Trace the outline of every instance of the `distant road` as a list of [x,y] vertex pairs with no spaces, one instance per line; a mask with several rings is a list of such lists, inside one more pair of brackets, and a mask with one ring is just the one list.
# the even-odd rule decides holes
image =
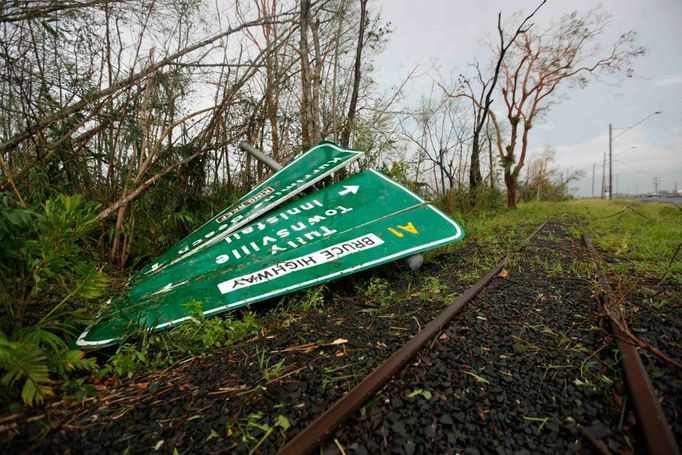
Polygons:
[[675,204],[676,205],[682,207],[682,197],[666,197],[657,196],[653,197],[646,197],[639,199],[643,202],[658,202]]

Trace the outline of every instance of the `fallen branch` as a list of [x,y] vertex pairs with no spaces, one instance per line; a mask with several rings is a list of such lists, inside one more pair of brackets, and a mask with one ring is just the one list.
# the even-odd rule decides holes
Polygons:
[[326,347],[340,345],[348,343],[348,340],[343,338],[339,338],[329,343],[315,344],[317,343],[307,343],[302,345],[298,345],[287,348],[280,350],[271,351],[271,353],[275,353],[292,352],[301,351],[305,353],[309,353],[321,347]]
[[642,340],[631,332],[624,319],[622,318],[608,306],[618,305],[618,309],[620,313],[620,305],[613,302],[609,305],[604,304],[605,311],[624,337],[621,337],[623,340],[641,349],[645,349],[653,354],[661,360],[666,363],[676,367],[682,369],[682,364],[655,346]]
[[[622,313],[622,304],[626,297],[622,297],[618,300],[609,295],[606,289],[602,286],[600,292],[596,297],[598,301],[602,306],[604,310],[618,330],[622,340],[639,348],[650,352],[664,362],[677,368],[682,369],[682,363],[674,359],[657,347],[644,341],[632,333],[627,324],[627,322]],[[605,263],[598,256],[592,259]],[[609,268],[610,274],[615,275],[615,273]]]
[[672,265],[680,252],[682,248],[682,242],[680,242],[677,247],[676,251],[675,252],[671,258],[666,269],[658,283],[654,287],[658,287],[664,282],[668,275],[672,266]]
[[[236,26],[180,50],[138,72],[95,93],[55,112],[28,126],[22,131],[16,134],[0,145],[0,154],[4,154],[14,149],[22,143],[32,137],[38,132],[67,117],[86,108],[95,101],[114,94],[129,87],[167,65],[171,64],[183,56],[228,36],[250,27],[272,24],[285,23],[290,21],[279,20],[275,17],[265,17]],[[290,13],[285,13],[280,16],[285,16]]]

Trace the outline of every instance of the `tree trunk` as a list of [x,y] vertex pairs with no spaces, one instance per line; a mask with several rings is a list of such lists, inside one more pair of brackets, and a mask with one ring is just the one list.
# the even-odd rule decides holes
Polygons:
[[486,133],[488,142],[489,168],[490,189],[495,191],[494,161],[492,145],[492,140],[489,133],[488,129],[486,129]]
[[352,91],[348,113],[345,127],[342,134],[341,141],[342,147],[347,148],[349,146],[351,130],[355,119],[361,76],[362,52],[364,44],[364,40],[367,5],[367,0],[360,0],[360,24],[358,41],[356,51],[354,67],[354,74]]
[[302,142],[305,149],[313,145],[313,137],[314,132],[313,115],[311,107],[312,99],[312,88],[311,73],[309,57],[308,38],[310,0],[301,0],[300,11],[300,46],[301,84],[301,112]]
[[469,180],[470,196],[472,205],[475,205],[475,200],[476,192],[482,181],[482,177],[480,167],[480,151],[479,136],[480,130],[474,134],[472,145],[471,160],[469,172]]
[[515,179],[509,170],[505,169],[504,175],[504,179],[507,190],[507,207],[513,209],[517,209],[516,202],[516,183]]
[[441,182],[442,194],[444,195],[446,194],[445,181],[445,175],[443,158],[444,152],[442,146],[439,150],[439,165],[441,177]]

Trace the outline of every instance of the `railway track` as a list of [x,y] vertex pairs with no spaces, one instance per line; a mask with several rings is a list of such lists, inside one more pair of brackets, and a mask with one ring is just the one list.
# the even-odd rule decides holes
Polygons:
[[[599,266],[599,280],[602,288],[599,297],[606,311],[611,319],[610,328],[621,356],[621,364],[637,418],[637,421],[650,452],[654,454],[680,454],[673,434],[656,396],[650,378],[646,371],[636,347],[629,340],[619,324],[623,322],[619,312],[615,311],[616,302],[613,301],[613,290],[603,269]],[[600,256],[588,235],[584,234],[584,243],[599,265],[603,262]]]
[[[277,452],[281,455],[309,454],[318,449],[374,396],[410,361],[417,357],[420,350],[430,343],[432,348],[437,336],[445,334],[444,329],[448,324],[456,326],[458,322],[453,320],[471,301],[497,277],[507,273],[504,269],[511,257],[506,256],[484,276],[391,356],[323,414],[299,433]],[[610,325],[613,337],[621,356],[620,362],[636,417],[637,426],[650,453],[659,454],[680,454],[675,439],[655,394],[649,377],[643,365],[636,347],[629,342],[617,323],[612,320]],[[600,428],[591,431],[569,419],[578,435],[587,441],[593,450],[605,454],[611,453],[610,449],[595,432],[604,431]],[[597,295],[604,308],[609,308],[608,303],[611,298],[612,290],[604,272],[598,267],[601,292]],[[587,249],[597,264],[602,261],[586,233],[584,239]],[[546,226],[546,222],[540,226],[521,244],[520,249],[534,240]],[[425,389],[416,389],[409,396],[422,396],[430,400],[434,394]],[[404,446],[406,453],[429,452],[413,443]],[[467,372],[479,382],[490,383],[487,379],[474,373]],[[444,414],[438,418],[438,423],[455,423],[452,419],[443,418]],[[527,420],[547,422],[548,418],[529,416]],[[338,439],[333,439],[340,452],[346,453]],[[624,402],[619,421],[619,428],[623,426]],[[387,435],[383,434],[385,450],[389,448]],[[366,452],[365,447],[356,443],[355,448],[362,447],[359,453]],[[398,429],[405,431],[405,427],[398,425]],[[478,453],[476,448],[467,453]],[[457,404],[453,403],[452,409],[457,409]],[[491,451],[492,447],[486,447],[485,451]],[[614,320],[618,320],[618,315],[613,315]]]
[[[283,455],[306,454],[311,453],[320,446],[324,439],[328,437],[338,428],[369,399],[386,384],[401,367],[416,355],[421,348],[442,330],[443,326],[450,322],[464,307],[470,301],[501,272],[509,259],[505,257],[483,277],[467,290],[449,306],[389,358],[329,409],[279,451]],[[521,248],[533,239],[544,227],[547,223],[543,223],[521,244]]]
[[[467,453],[678,453],[673,434],[679,438],[680,426],[673,418],[681,407],[670,397],[682,389],[677,381],[665,394],[653,395],[637,384],[643,381],[642,371],[632,373],[628,364],[637,362],[636,350],[611,334],[609,320],[603,310],[609,288],[602,274],[599,287],[595,282],[598,260],[573,229],[556,221],[543,224],[469,289],[454,271],[465,269],[480,252],[474,243],[427,266],[426,273],[437,278],[436,298],[423,298],[425,277],[412,274],[402,282],[394,276],[382,282],[394,288],[366,292],[368,301],[398,294],[384,309],[359,301],[360,290],[346,284],[333,289],[334,301],[304,313],[272,312],[279,318],[275,328],[245,343],[214,352],[209,358],[194,358],[167,372],[131,378],[107,389],[106,395],[53,405],[24,422],[13,422],[20,436],[14,440],[13,452],[134,453],[316,453]],[[450,293],[459,296],[443,310],[443,302]],[[677,425],[672,433],[666,420]]]

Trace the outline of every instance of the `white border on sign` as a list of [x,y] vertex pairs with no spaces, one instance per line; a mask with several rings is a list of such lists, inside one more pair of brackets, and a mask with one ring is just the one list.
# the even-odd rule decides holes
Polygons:
[[[464,233],[462,227],[448,216],[432,205],[425,205],[439,215],[456,229],[456,235],[417,246],[364,263],[360,264],[300,283],[245,299],[229,304],[207,310],[202,314],[209,316],[229,309],[233,309],[247,305],[251,303],[284,294],[288,292],[305,288],[320,282],[330,280],[342,274],[349,274],[388,262],[394,259],[416,253],[453,241],[461,239]],[[119,338],[96,341],[85,341],[90,328],[89,326],[81,335],[76,342],[77,346],[85,347],[90,346],[94,347],[103,346],[117,342]],[[149,327],[150,332],[179,324],[190,319],[190,315]],[[403,189],[422,202],[423,200],[407,189],[389,179],[379,172],[370,170],[388,181]]]

